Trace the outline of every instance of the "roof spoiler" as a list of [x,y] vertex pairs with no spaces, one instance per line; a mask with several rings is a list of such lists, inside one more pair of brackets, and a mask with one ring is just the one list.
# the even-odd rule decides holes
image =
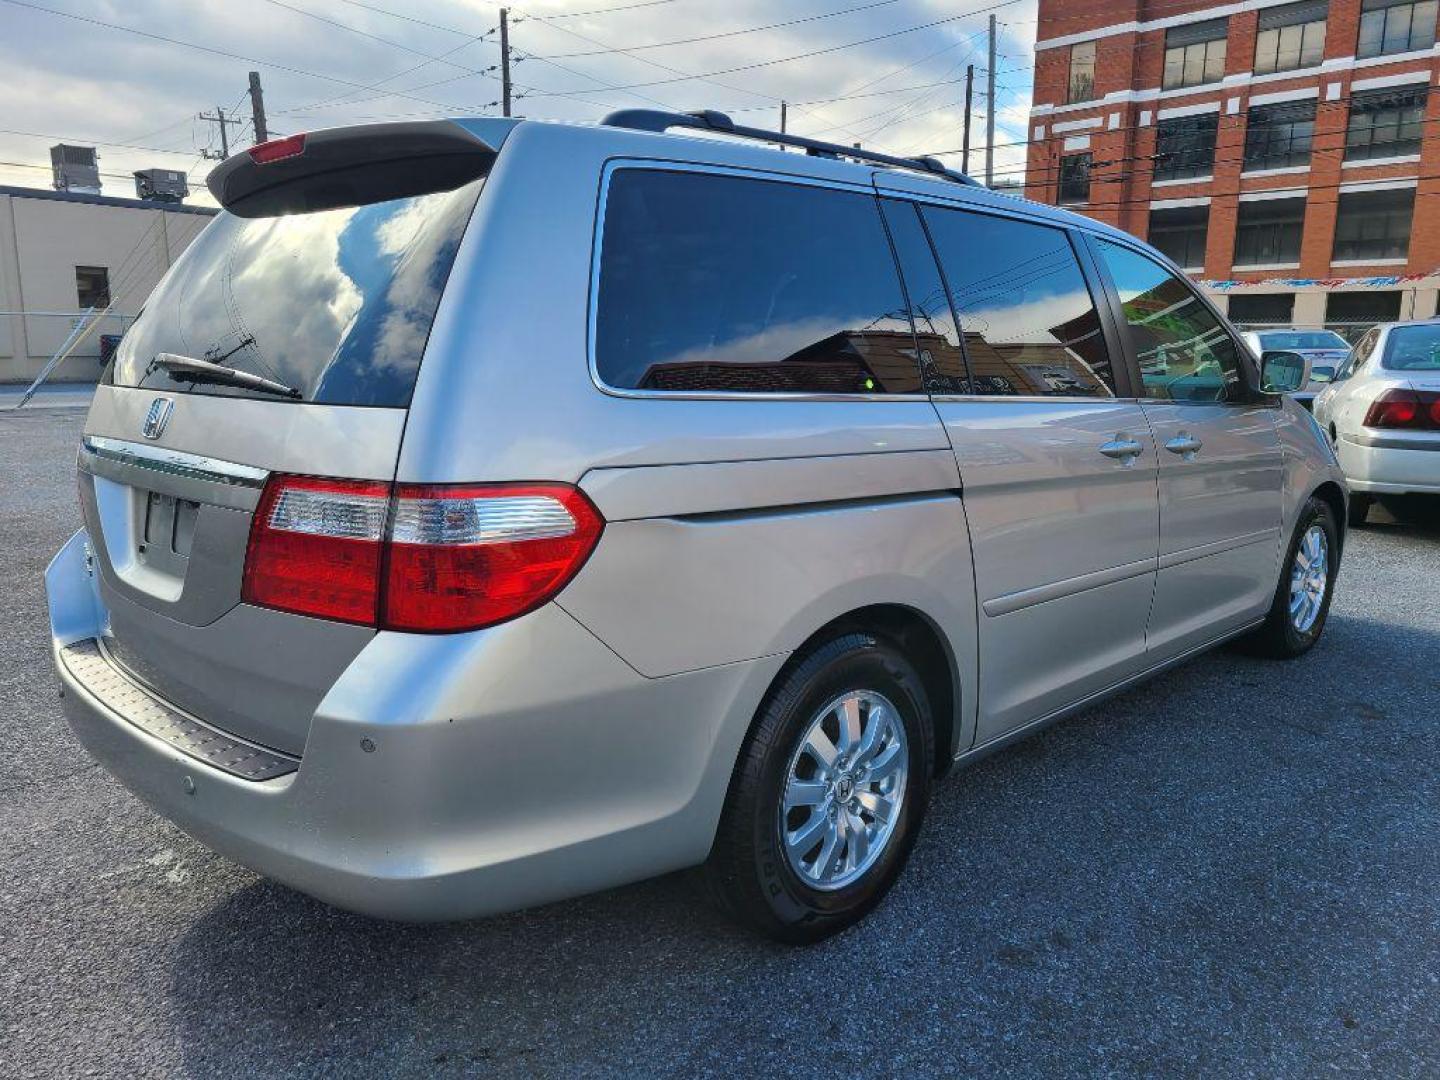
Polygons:
[[226,158],[207,176],[207,187],[222,207],[240,217],[262,217],[359,205],[453,189],[488,173],[513,122],[468,122],[443,120],[387,123],[327,129],[272,140]]

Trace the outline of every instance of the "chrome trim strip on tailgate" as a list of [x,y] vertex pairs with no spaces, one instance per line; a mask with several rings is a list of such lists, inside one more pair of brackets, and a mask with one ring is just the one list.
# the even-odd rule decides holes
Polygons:
[[260,488],[269,475],[267,470],[186,452],[105,437],[86,435],[81,442],[83,450],[101,459],[187,478],[245,487]]
[[77,682],[102,705],[132,725],[183,754],[229,774],[250,781],[270,780],[297,771],[300,762],[297,758],[248,743],[209,726],[164,703],[125,674],[106,654],[99,641],[92,638],[66,645],[58,651],[62,662]]

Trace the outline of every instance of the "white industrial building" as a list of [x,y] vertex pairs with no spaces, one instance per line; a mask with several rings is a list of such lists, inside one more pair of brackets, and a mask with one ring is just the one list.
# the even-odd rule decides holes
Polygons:
[[0,186],[0,382],[29,383],[75,330],[82,313],[94,309],[73,352],[50,377],[50,381],[94,381],[99,374],[102,337],[121,334],[170,265],[217,211],[181,203],[110,197],[96,194]]

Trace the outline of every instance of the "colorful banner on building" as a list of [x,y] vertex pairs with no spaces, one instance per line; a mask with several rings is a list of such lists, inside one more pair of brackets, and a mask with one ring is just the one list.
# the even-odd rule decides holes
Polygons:
[[1440,268],[1424,274],[1390,275],[1349,278],[1328,278],[1324,279],[1279,277],[1256,280],[1197,280],[1197,284],[1205,288],[1222,292],[1248,287],[1318,288],[1327,290],[1363,288],[1384,289],[1400,287],[1440,277]]

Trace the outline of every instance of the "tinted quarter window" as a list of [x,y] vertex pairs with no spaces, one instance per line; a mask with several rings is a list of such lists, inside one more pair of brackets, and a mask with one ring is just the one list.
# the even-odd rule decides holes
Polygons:
[[1129,249],[1102,240],[1096,244],[1116,286],[1141,373],[1144,395],[1155,399],[1209,401],[1244,400],[1244,378],[1237,345],[1219,320],[1186,283],[1151,259]]
[[921,393],[915,341],[890,246],[873,196],[828,188],[685,171],[620,169],[610,178],[604,214],[595,333],[595,359],[601,381],[614,388],[670,391],[853,393]]
[[968,394],[972,390],[961,342],[946,289],[917,206],[907,202],[887,199],[881,203],[905,283],[918,344],[920,361],[927,389],[937,394]]
[[926,207],[923,213],[935,243],[962,328],[976,394],[1111,397],[1116,394],[1113,369],[1092,297],[1069,239],[1062,230],[1028,222],[960,210]]

